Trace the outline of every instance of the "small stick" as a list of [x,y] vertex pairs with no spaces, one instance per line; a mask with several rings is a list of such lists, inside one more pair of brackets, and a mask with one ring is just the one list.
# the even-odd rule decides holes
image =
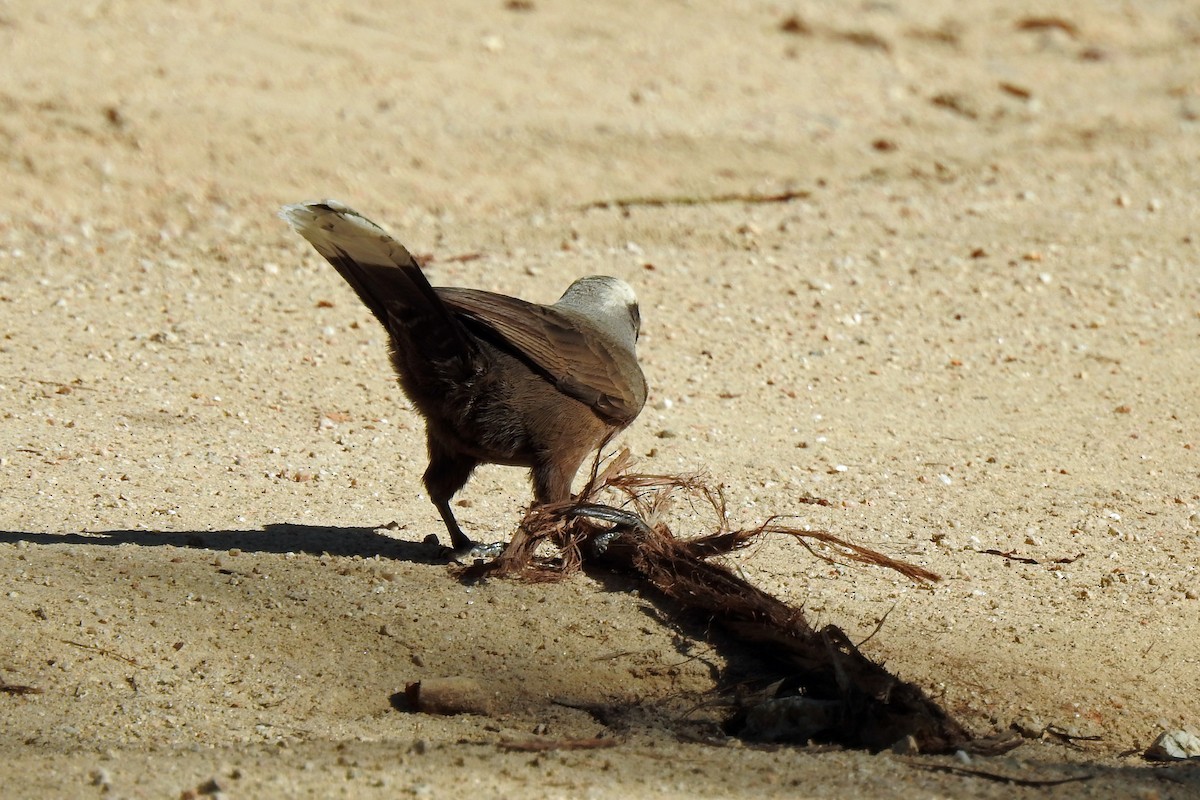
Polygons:
[[[1025,564],[1035,565],[1039,565],[1043,562],[1033,558],[1015,555],[1015,551],[1002,551],[995,549],[987,549],[978,552],[986,554],[999,556],[1014,561]],[[1071,564],[1083,557],[1084,553],[1081,553],[1075,556],[1061,557],[1048,562],[1054,564]]]
[[731,193],[707,196],[645,196],[592,201],[576,207],[580,210],[603,209],[611,208],[687,206],[738,203],[758,204],[783,203],[798,199],[806,199],[812,195],[809,190],[793,190],[776,193]]
[[89,650],[114,658],[124,661],[134,666],[142,667],[134,659],[93,644],[84,643],[63,639],[62,642],[82,649]]
[[609,748],[617,746],[619,742],[615,739],[609,738],[558,739],[533,739],[502,739],[499,746],[506,750],[520,752],[541,752],[557,750],[580,750]]
[[910,765],[916,768],[959,775],[974,777],[1026,787],[1048,787],[1089,780],[1093,779],[1096,775],[1092,774],[1056,779],[1034,779],[1017,777],[989,771],[951,765],[922,763],[909,761]]
[[18,695],[39,694],[45,693],[42,688],[27,685],[11,684],[3,681],[0,685],[0,692],[8,694]]

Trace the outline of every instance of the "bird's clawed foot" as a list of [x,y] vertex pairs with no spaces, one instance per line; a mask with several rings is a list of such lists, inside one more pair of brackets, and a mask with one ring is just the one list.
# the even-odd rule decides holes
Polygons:
[[477,543],[468,539],[466,542],[453,548],[451,552],[451,557],[454,562],[463,565],[472,565],[479,561],[489,561],[498,557],[502,554],[507,546],[507,542]]
[[643,535],[651,534],[651,528],[641,516],[635,513],[599,504],[581,504],[567,511],[569,516],[580,517],[611,523],[612,527],[608,530],[593,537],[591,543],[595,555],[602,555],[615,540],[625,531],[632,530]]

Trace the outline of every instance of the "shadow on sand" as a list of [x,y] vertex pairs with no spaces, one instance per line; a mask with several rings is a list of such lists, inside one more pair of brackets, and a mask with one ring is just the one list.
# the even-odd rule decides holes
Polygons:
[[218,550],[238,549],[248,553],[299,553],[345,557],[359,556],[366,558],[376,556],[415,563],[436,564],[447,562],[449,550],[429,537],[419,542],[396,539],[377,528],[319,526],[288,523],[274,523],[257,530],[163,531],[147,530],[113,530],[88,532],[45,533],[10,531],[0,531],[0,543],[14,544],[20,541],[41,545],[65,544],[95,546],[112,546],[131,544],[143,547],[167,546]]

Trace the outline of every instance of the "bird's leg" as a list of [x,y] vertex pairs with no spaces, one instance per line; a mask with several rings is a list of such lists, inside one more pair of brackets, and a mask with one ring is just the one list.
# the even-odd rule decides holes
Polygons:
[[[623,530],[632,529],[646,536],[650,531],[649,526],[639,515],[601,504],[581,503],[567,512],[570,517],[583,517],[611,523],[611,528],[595,536],[591,542],[596,555],[602,554],[615,539],[620,536]],[[565,459],[559,462],[548,460],[536,466],[533,471],[535,501],[540,504],[565,501],[571,498],[570,484],[582,461],[581,455],[570,470],[562,469],[562,463],[571,464],[572,460]]]
[[462,531],[450,507],[450,500],[464,485],[478,462],[474,459],[450,452],[429,436],[430,463],[423,477],[424,484],[449,533],[455,560],[468,562],[478,558],[489,558],[499,554],[503,548],[503,543],[477,544]]
[[455,551],[469,549],[474,546],[474,542],[463,532],[457,522],[449,505],[448,499],[434,499],[434,503],[449,533],[452,547]]
[[559,453],[552,453],[545,455],[537,461],[531,471],[535,505],[545,505],[563,502],[571,499],[571,483],[582,462],[583,454]]

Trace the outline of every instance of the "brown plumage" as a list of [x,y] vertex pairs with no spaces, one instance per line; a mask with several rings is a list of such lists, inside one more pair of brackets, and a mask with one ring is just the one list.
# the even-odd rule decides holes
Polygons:
[[585,277],[573,283],[556,303],[546,306],[476,289],[432,287],[409,252],[383,230],[348,207],[329,200],[285,207],[280,215],[336,268],[390,334],[392,362],[403,390],[426,421],[429,462],[423,481],[447,528],[455,551],[469,551],[474,543],[460,530],[449,503],[480,462],[529,467],[537,505],[569,500],[572,480],[586,456],[635,418],[645,403],[647,388],[634,351],[641,321],[633,290],[621,280],[606,276]]

